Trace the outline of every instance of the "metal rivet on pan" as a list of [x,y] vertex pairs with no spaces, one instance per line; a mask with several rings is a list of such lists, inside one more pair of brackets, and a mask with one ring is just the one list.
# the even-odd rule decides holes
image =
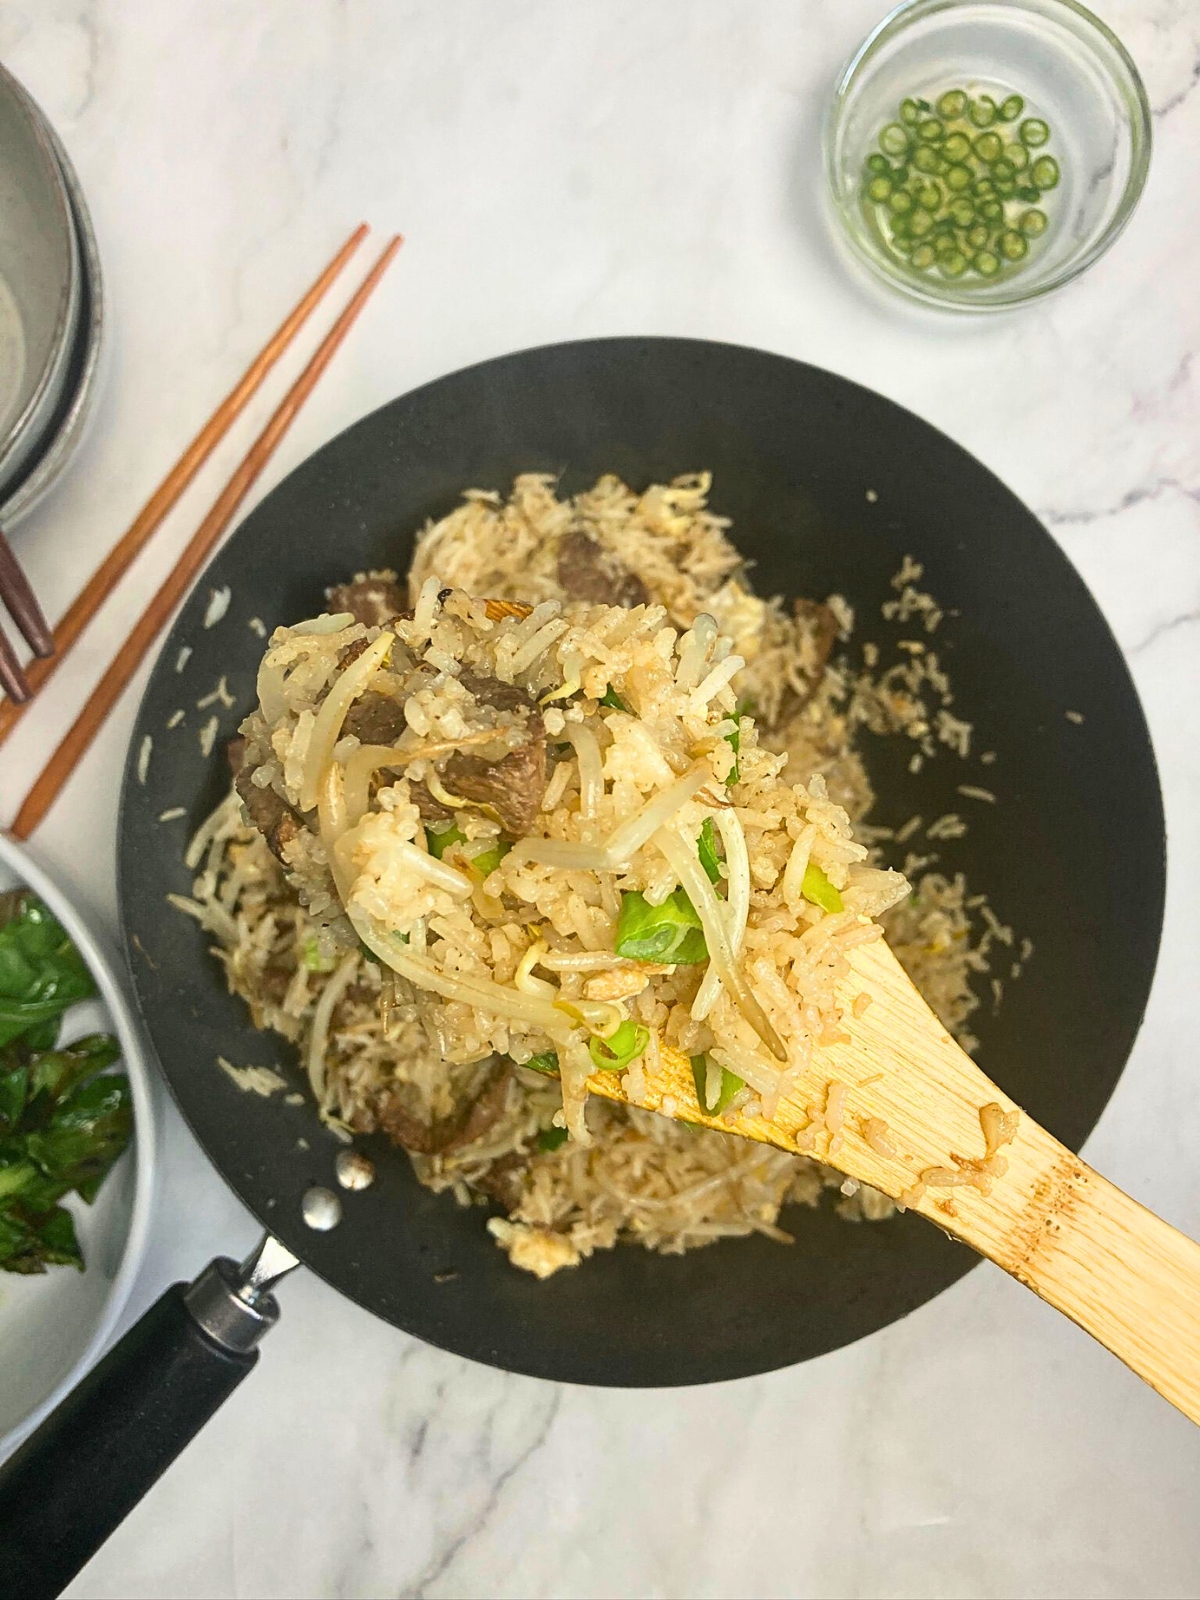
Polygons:
[[338,1152],[335,1164],[337,1181],[346,1190],[362,1190],[371,1186],[375,1178],[375,1168],[373,1162],[365,1155],[355,1150],[345,1149]]
[[342,1217],[342,1203],[338,1195],[329,1189],[321,1186],[313,1186],[308,1189],[303,1197],[301,1210],[304,1222],[315,1231],[328,1231],[337,1226]]

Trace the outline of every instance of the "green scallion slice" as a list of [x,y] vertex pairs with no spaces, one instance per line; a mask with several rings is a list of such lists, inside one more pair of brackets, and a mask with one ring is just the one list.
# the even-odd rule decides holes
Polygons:
[[[629,709],[610,683],[599,703],[612,709],[628,713]],[[891,187],[890,179],[876,177],[868,187],[868,192],[872,191],[877,183],[882,182],[887,186],[881,195],[872,194],[872,198],[885,198]]]
[[909,221],[909,237],[915,241],[921,240],[931,232],[934,221],[933,213],[923,208],[919,207],[912,212]]
[[874,152],[867,157],[864,165],[867,172],[873,175],[890,175],[892,171],[891,165],[885,156],[878,152]]
[[465,842],[465,836],[453,822],[436,832],[432,827],[427,827],[425,831],[430,854],[440,860],[452,845]]
[[962,228],[969,228],[976,219],[976,209],[969,198],[961,197],[952,202],[949,208],[949,213],[956,226]]
[[740,766],[739,762],[740,748],[740,724],[733,732],[725,736],[726,740],[730,745],[734,755],[734,762],[726,779],[727,786],[732,786],[740,782]]
[[1000,252],[1007,261],[1017,261],[1023,258],[1028,252],[1028,242],[1022,233],[1011,229],[1007,229],[1000,235],[999,244]]
[[1060,180],[1060,166],[1053,156],[1045,155],[1038,158],[1029,169],[1030,178],[1039,191],[1046,191],[1056,187]]
[[1001,157],[992,163],[992,176],[997,183],[1010,181],[1015,178],[1016,170],[1010,161],[1003,157]]
[[469,858],[471,867],[485,879],[493,873],[512,848],[511,842],[498,839],[492,846]]
[[706,817],[703,822],[697,843],[697,849],[700,862],[711,882],[717,884],[721,881],[720,861],[716,848],[715,828],[711,817]]
[[922,119],[922,111],[920,106],[914,98],[905,98],[901,103],[899,113],[901,121],[908,126],[914,126]]
[[1018,172],[1023,171],[1028,165],[1030,158],[1029,153],[1025,146],[1017,142],[1011,142],[1005,146],[1004,159]]
[[939,115],[946,120],[950,121],[962,116],[966,109],[968,102],[968,96],[964,91],[957,89],[945,91],[938,99],[936,103],[936,109]]
[[929,145],[922,145],[913,153],[913,165],[919,172],[930,175],[938,173],[941,163],[941,159],[936,149]]
[[535,1055],[521,1065],[525,1067],[546,1076],[553,1077],[559,1077],[559,1059],[557,1053],[552,1050]]
[[938,185],[921,179],[913,191],[918,206],[932,213],[937,211],[942,203],[943,195]]
[[1014,190],[1015,197],[1029,204],[1036,204],[1040,199],[1040,191],[1032,185],[1021,185]]
[[570,1137],[567,1129],[552,1126],[539,1132],[537,1136],[537,1146],[541,1152],[550,1153],[559,1149]]
[[969,138],[961,132],[954,132],[947,136],[942,145],[942,151],[946,158],[953,162],[964,160],[971,153],[971,143]]
[[969,188],[973,181],[973,176],[970,168],[963,163],[957,163],[950,166],[945,176],[946,187],[952,192],[962,192]]
[[1016,93],[1004,98],[999,107],[999,116],[1001,121],[1008,122],[1016,120],[1024,108],[1024,98]]
[[735,1097],[745,1086],[745,1081],[725,1067],[721,1069],[721,1085],[715,1105],[709,1108],[706,1099],[707,1073],[707,1057],[702,1054],[690,1057],[698,1104],[709,1116],[719,1116],[727,1109]]
[[992,249],[982,249],[976,253],[972,263],[974,269],[981,277],[988,278],[993,276],[1000,270],[1000,259]]
[[897,123],[889,123],[881,131],[878,137],[878,141],[881,151],[885,154],[891,156],[900,156],[905,154],[909,147],[909,137],[904,127]]
[[939,259],[939,269],[945,277],[955,278],[961,276],[966,270],[968,263],[964,254],[956,249],[943,255]]
[[1050,138],[1050,130],[1048,124],[1040,118],[1027,118],[1020,124],[1019,137],[1022,143],[1029,149],[1035,149],[1044,146]]
[[623,958],[656,963],[696,964],[708,960],[708,952],[700,919],[684,890],[680,887],[659,906],[651,906],[639,891],[622,894],[614,952]]
[[913,209],[914,201],[912,195],[903,189],[894,191],[887,199],[888,208],[898,217],[904,215]]
[[966,241],[971,250],[976,252],[988,245],[991,239],[991,232],[987,225],[981,222],[977,222],[971,226],[967,232]]
[[989,95],[984,95],[970,101],[967,113],[969,121],[976,127],[982,129],[990,127],[996,121],[997,109],[994,100]]
[[1031,238],[1040,236],[1045,231],[1048,224],[1048,219],[1045,212],[1039,209],[1032,209],[1023,213],[1018,220],[1018,226],[1022,233]]
[[923,271],[934,265],[937,258],[935,250],[931,244],[923,243],[914,248],[910,259],[914,267]]
[[594,1035],[589,1041],[589,1053],[596,1070],[618,1072],[624,1071],[630,1063],[644,1053],[649,1041],[649,1030],[643,1025],[625,1019],[606,1040]]
[[[806,868],[801,889],[803,897],[827,912],[832,913],[841,912],[844,908],[841,894],[832,884],[822,869],[811,861]],[[941,270],[946,270],[944,261]]]
[[921,122],[917,128],[917,136],[920,141],[926,144],[939,144],[945,137],[945,126],[939,119],[931,117]]

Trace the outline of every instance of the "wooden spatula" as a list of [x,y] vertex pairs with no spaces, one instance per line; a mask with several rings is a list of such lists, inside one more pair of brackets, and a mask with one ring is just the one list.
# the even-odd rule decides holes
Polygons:
[[[781,1099],[773,1118],[711,1116],[699,1103],[689,1058],[662,1048],[657,1066],[646,1060],[643,1108],[807,1154],[905,1204],[994,1262],[1084,1328],[1191,1419],[1200,1423],[1200,1246],[1124,1194],[1035,1123],[992,1083],[947,1034],[882,940],[850,953],[851,973],[840,989],[845,1041],[819,1049],[798,1093]],[[589,1087],[609,1099],[629,1101],[618,1074],[599,1072]],[[1012,1131],[1016,1133],[997,1149],[995,1139]]]

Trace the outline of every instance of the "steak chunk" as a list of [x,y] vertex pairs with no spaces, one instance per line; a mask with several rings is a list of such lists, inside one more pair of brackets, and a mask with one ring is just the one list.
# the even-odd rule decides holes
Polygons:
[[262,834],[272,852],[281,863],[288,865],[283,849],[305,829],[301,815],[270,787],[260,787],[252,782],[253,768],[245,763],[246,740],[237,737],[227,744],[227,756],[234,775],[234,784],[252,825]]
[[426,1155],[444,1154],[474,1142],[484,1136],[505,1112],[512,1065],[507,1059],[496,1057],[480,1091],[473,1100],[453,1114],[430,1125],[423,1122],[404,1107],[398,1094],[392,1093],[378,1107],[379,1127],[393,1142],[414,1153]]
[[496,762],[460,751],[448,760],[443,775],[443,785],[452,794],[493,808],[507,834],[518,836],[529,832],[538,814],[547,783],[546,741],[541,713],[532,697],[518,686],[465,673],[460,680],[480,704],[490,706],[523,726],[524,737],[519,745]]
[[565,537],[560,545],[557,566],[558,581],[569,599],[588,603],[632,607],[647,603],[649,598],[643,583],[614,554],[585,532],[576,530]]
[[399,584],[390,578],[358,576],[351,583],[335,586],[326,591],[330,613],[350,613],[357,622],[369,627],[381,626],[404,613],[408,598]]
[[356,736],[363,745],[395,745],[407,726],[402,705],[395,699],[368,689],[352,703],[343,721],[342,734]]

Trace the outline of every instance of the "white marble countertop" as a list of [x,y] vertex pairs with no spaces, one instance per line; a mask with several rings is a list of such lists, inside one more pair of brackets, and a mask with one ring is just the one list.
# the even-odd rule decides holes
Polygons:
[[[94,210],[112,298],[108,380],[91,434],[69,478],[14,541],[51,613],[57,614],[320,263],[361,216],[409,235],[402,259],[264,477],[264,490],[351,419],[424,380],[495,353],[562,338],[641,331],[705,336],[772,348],[840,371],[909,405],[973,450],[1039,512],[1093,589],[1129,659],[1156,739],[1170,825],[1170,880],[1164,946],[1151,1006],[1128,1069],[1087,1153],[1102,1170],[1177,1225],[1200,1231],[1200,1125],[1194,1015],[1200,930],[1200,394],[1195,151],[1200,135],[1200,12],[1187,0],[1107,0],[1099,7],[1139,60],[1156,110],[1154,163],[1143,204],[1126,236],[1081,283],[1036,308],[979,325],[924,318],[865,292],[834,260],[816,203],[818,128],[834,69],[883,10],[883,0],[385,0],[227,0],[1,0],[0,55],[50,112],[76,163]],[[1200,1434],[1075,1328],[986,1266],[921,1311],[860,1345],[787,1372],[701,1391],[629,1393],[560,1388],[468,1364],[408,1339],[301,1274],[283,1289],[284,1315],[257,1371],[75,1583],[75,1596],[737,1596],[1165,1596],[1200,1592]],[[208,467],[1,759],[0,816],[7,817],[250,437],[251,419]],[[143,672],[34,842],[37,853],[112,926],[117,782]],[[169,1111],[166,1182],[139,1305],[216,1253],[248,1245],[255,1227]]]

